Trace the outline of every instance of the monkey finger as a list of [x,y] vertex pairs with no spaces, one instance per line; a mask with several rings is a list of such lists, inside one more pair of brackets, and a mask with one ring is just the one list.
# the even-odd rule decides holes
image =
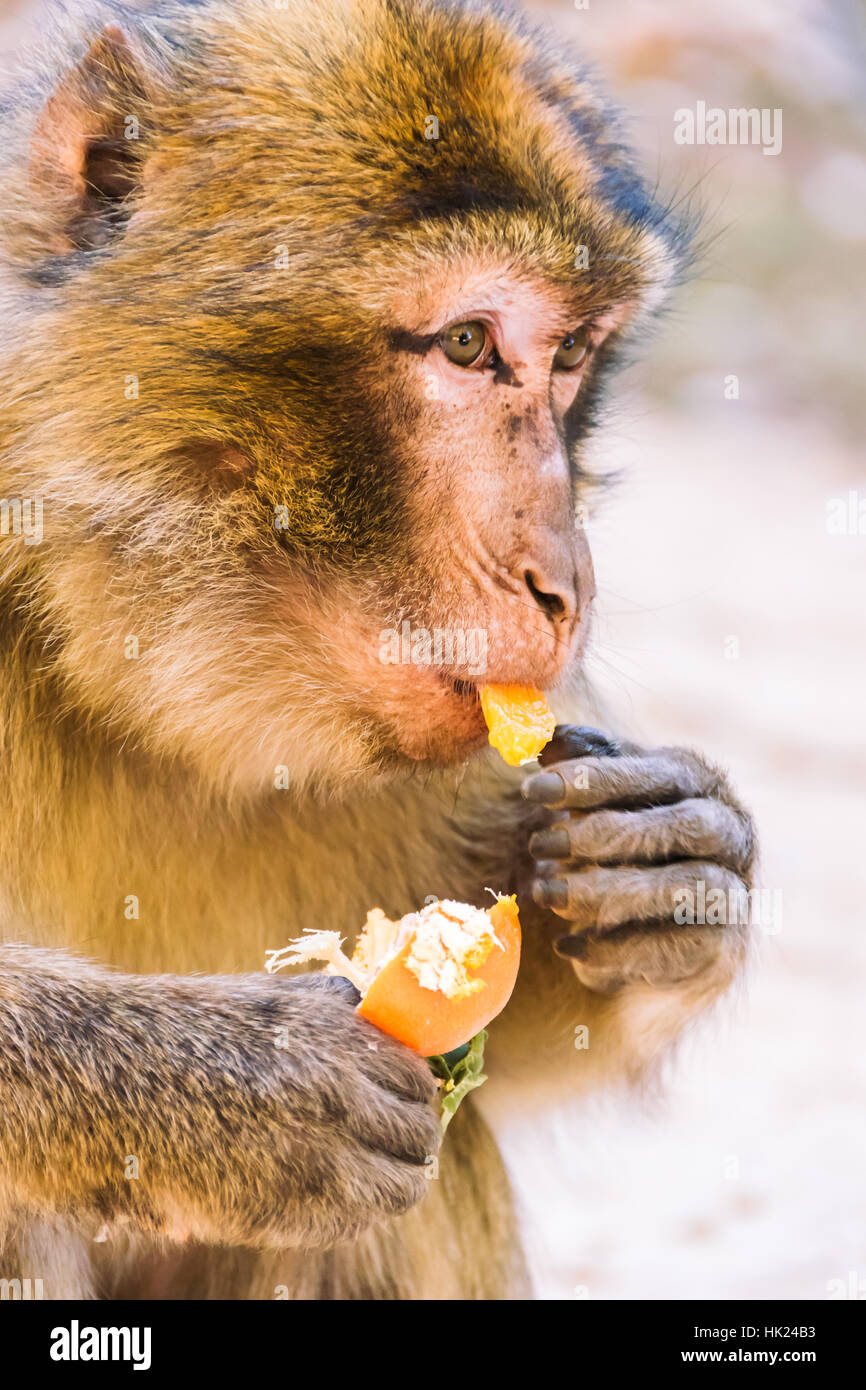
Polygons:
[[437,1115],[432,1105],[400,1102],[384,1093],[370,1089],[369,1093],[359,1092],[356,1098],[357,1104],[348,1118],[347,1129],[360,1142],[368,1148],[382,1152],[407,1163],[423,1165],[438,1148],[441,1132]]
[[[360,1148],[351,1170],[356,1178],[346,1196],[349,1202],[364,1212],[373,1213],[379,1218],[399,1215],[415,1206],[426,1194],[428,1177],[425,1170],[429,1162],[434,1159],[438,1149],[438,1142],[421,1161],[406,1162],[379,1152],[368,1152]],[[358,1234],[368,1222],[363,1219],[358,1228]],[[365,1158],[370,1166],[368,1171],[365,1167]]]
[[719,788],[719,775],[697,758],[681,750],[661,749],[643,756],[629,754],[618,757],[591,756],[554,765],[530,776],[523,782],[522,795],[531,802],[554,808],[594,809],[604,806],[650,806],[669,803],[687,798],[713,795]]
[[628,923],[600,937],[588,932],[560,937],[555,944],[556,953],[571,962],[581,982],[595,992],[607,994],[629,983],[643,982],[653,986],[672,985],[691,979],[724,961],[727,974],[733,974],[745,955],[745,938],[740,928],[732,927],[723,932],[710,927],[695,927],[673,931],[660,926],[658,930],[648,931],[645,925]]
[[620,755],[627,750],[638,751],[602,732],[585,726],[557,725],[551,740],[541,753],[538,760],[541,765],[545,766],[590,755],[611,757]]
[[[532,896],[537,906],[550,909],[579,928],[609,929],[633,921],[663,921],[673,925],[686,924],[708,895],[719,890],[725,894],[725,904],[733,903],[736,916],[741,916],[739,904],[746,890],[742,880],[729,870],[717,864],[703,861],[688,861],[653,867],[621,866],[614,868],[591,867],[572,873],[560,873],[553,877],[535,878],[532,883]],[[725,921],[732,914],[726,910]]]
[[[659,864],[667,861],[697,859],[716,862],[739,871],[748,863],[753,850],[753,835],[749,823],[726,803],[711,798],[688,798],[670,805],[627,811],[605,809],[565,817],[532,835],[528,844],[533,857],[589,864]],[[538,870],[538,878],[551,877],[551,872]]]
[[372,1026],[368,1025],[370,1035],[365,1050],[359,1050],[356,1055],[360,1071],[385,1095],[392,1095],[403,1101],[429,1103],[436,1092],[436,1083],[427,1063],[404,1046],[391,1039]]

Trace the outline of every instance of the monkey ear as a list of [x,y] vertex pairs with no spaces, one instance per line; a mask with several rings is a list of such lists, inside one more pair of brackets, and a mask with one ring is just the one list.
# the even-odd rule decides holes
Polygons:
[[129,211],[129,199],[140,182],[140,129],[142,115],[148,103],[148,82],[144,63],[136,56],[124,31],[116,24],[108,24],[92,42],[84,56],[51,93],[36,120],[31,139],[28,176],[30,199],[40,217],[42,249],[57,257],[103,245],[120,231]]

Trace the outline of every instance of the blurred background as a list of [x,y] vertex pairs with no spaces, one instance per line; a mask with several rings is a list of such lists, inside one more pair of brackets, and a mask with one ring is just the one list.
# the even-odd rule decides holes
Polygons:
[[[530,8],[601,69],[629,115],[631,136],[653,181],[704,213],[703,258],[644,359],[620,377],[594,463],[623,474],[589,525],[599,587],[599,617],[591,676],[623,727],[650,742],[694,743],[728,768],[762,833],[763,885],[782,894],[781,931],[761,932],[749,982],[679,1052],[660,1096],[609,1098],[587,1113],[581,1144],[553,1120],[544,1148],[559,1146],[560,1187],[527,1181],[520,1188],[539,1293],[545,1298],[866,1298],[866,639],[866,395],[861,338],[866,327],[866,74],[863,12],[845,0],[589,1],[535,2]],[[675,111],[705,107],[782,109],[782,151],[765,156],[760,145],[682,145],[674,142]],[[10,62],[43,8],[29,0],[0,0],[0,62]],[[537,1151],[541,1136],[515,1127],[506,1144],[519,1178],[521,1152]]]

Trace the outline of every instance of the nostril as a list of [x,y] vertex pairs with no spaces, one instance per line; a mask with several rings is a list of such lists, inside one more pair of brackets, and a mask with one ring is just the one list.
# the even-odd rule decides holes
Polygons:
[[551,622],[560,622],[567,616],[567,606],[561,595],[557,593],[545,591],[532,571],[526,570],[524,574],[524,579],[529,590],[536,602]]

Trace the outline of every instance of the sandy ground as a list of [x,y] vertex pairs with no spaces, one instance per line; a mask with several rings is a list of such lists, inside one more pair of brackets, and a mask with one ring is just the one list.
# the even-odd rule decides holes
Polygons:
[[[543,9],[582,51],[598,58],[634,114],[634,138],[665,184],[697,191],[712,233],[701,274],[681,297],[647,364],[622,378],[599,463],[625,472],[591,527],[600,591],[600,621],[591,663],[595,681],[629,728],[652,742],[693,743],[727,766],[757,819],[763,843],[763,883],[782,892],[782,931],[760,936],[748,987],[692,1039],[675,1062],[663,1100],[648,1105],[614,1100],[582,1116],[580,1143],[565,1124],[508,1136],[510,1157],[559,1150],[540,1183],[524,1182],[521,1192],[539,1292],[547,1298],[824,1298],[855,1275],[866,1298],[866,1026],[864,1022],[866,855],[864,848],[864,535],[827,533],[827,503],[854,488],[864,500],[862,349],[866,171],[862,139],[862,36],[853,6],[805,0],[732,0],[723,7],[631,0],[595,6],[586,11],[560,4]],[[697,100],[784,108],[786,144],[778,159],[752,149],[685,150],[672,144],[672,111]],[[0,2],[0,54],[17,44],[34,8]],[[732,372],[740,378],[740,399],[725,401],[722,382]]]

